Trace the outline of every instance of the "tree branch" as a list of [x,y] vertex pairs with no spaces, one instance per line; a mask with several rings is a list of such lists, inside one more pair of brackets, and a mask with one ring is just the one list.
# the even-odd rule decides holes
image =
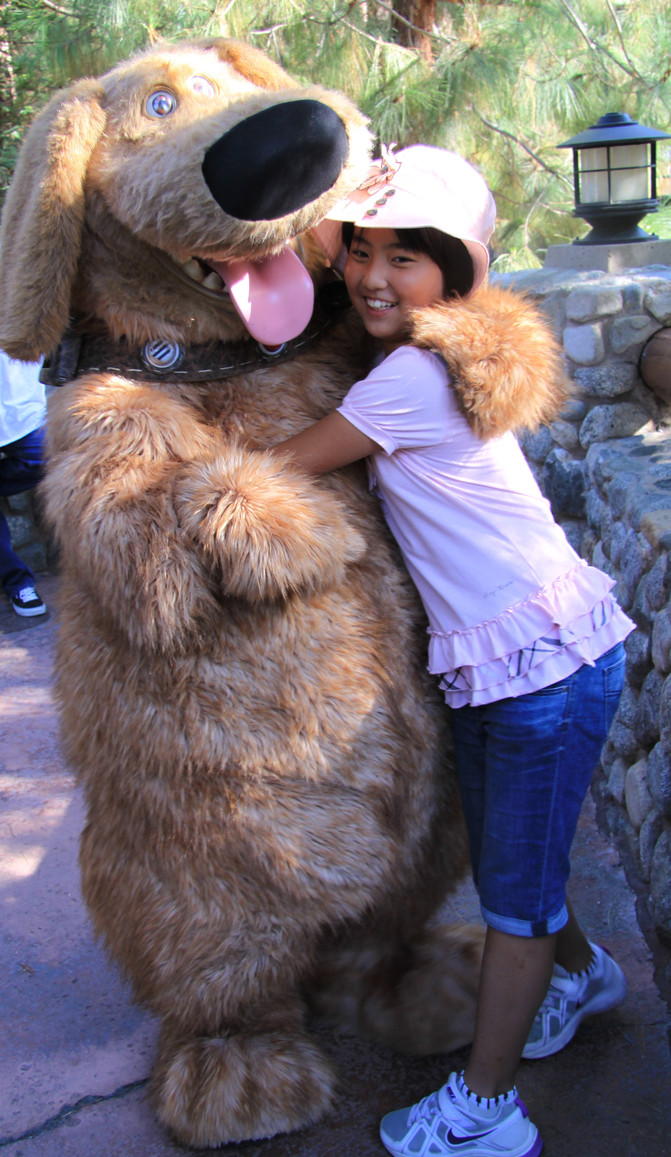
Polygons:
[[604,45],[599,45],[590,35],[581,19],[566,0],[558,0],[567,13],[571,21],[582,36],[590,49],[596,54],[601,54],[607,57],[627,75],[649,87],[645,80],[631,63],[625,53],[626,64],[619,59]]
[[523,141],[507,130],[490,122],[479,112],[475,106],[471,105],[471,109],[483,124],[493,131],[511,140],[522,149],[543,169],[569,186],[571,184],[563,173],[549,165],[539,156]]
[[41,3],[46,7],[60,15],[66,16],[75,19],[81,19],[78,13],[68,10],[62,8],[51,0],[41,0]]

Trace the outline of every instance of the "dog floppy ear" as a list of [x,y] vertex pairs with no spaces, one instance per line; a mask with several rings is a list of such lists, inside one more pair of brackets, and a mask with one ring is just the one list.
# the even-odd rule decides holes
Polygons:
[[15,358],[34,361],[57,345],[69,320],[70,289],[77,269],[85,209],[84,183],[90,157],[103,131],[106,117],[100,101],[104,91],[98,82],[88,78],[57,94],[32,124],[26,135],[3,209],[0,248],[0,347]]

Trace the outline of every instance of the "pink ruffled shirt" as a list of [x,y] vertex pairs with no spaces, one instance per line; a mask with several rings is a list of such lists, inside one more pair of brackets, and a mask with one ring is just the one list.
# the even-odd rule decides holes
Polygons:
[[339,409],[344,417],[383,448],[368,461],[372,487],[379,494],[386,517],[422,599],[429,621],[429,671],[440,676],[440,685],[450,706],[476,705],[544,688],[597,659],[635,628],[610,594],[614,583],[607,575],[580,559],[553,518],[549,504],[540,491],[512,432],[484,442],[475,436],[460,409],[445,366],[436,354],[406,345],[393,352],[349,391]]

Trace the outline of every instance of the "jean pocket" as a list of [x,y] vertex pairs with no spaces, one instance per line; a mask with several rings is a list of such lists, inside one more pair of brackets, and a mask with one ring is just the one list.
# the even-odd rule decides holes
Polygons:
[[[532,692],[528,692],[529,697],[533,696],[534,700],[541,698],[551,699],[558,696],[565,695],[567,688],[574,676],[570,675],[557,682]],[[524,696],[519,698],[525,698]]]

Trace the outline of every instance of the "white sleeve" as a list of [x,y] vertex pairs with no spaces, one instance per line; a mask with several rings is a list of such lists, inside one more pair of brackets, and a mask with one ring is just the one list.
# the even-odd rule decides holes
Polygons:
[[456,404],[446,366],[436,354],[410,346],[403,346],[393,352],[363,380],[356,383],[347,394],[338,410],[354,426],[380,445],[388,455],[397,450],[434,445],[448,439],[456,412]]

